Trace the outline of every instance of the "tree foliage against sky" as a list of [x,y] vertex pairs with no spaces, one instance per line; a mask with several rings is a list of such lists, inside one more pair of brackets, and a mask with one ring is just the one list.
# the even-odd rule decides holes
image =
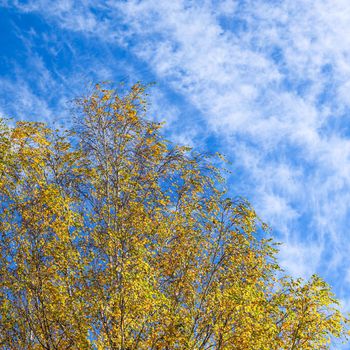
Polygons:
[[284,276],[275,259],[276,250],[273,242],[267,239],[266,230],[249,203],[242,199],[229,199],[222,178],[211,157],[196,153],[187,147],[176,146],[164,139],[159,131],[160,125],[147,119],[144,87],[137,83],[127,92],[106,89],[105,85],[98,86],[90,96],[78,100],[76,124],[73,130],[57,130],[41,123],[19,122],[12,129],[2,123],[0,139],[0,349],[44,349],[48,350],[93,349],[129,350],[134,349],[221,349],[260,350],[299,349],[328,349],[332,337],[345,338],[347,320],[341,313],[329,286],[316,275],[305,281]]

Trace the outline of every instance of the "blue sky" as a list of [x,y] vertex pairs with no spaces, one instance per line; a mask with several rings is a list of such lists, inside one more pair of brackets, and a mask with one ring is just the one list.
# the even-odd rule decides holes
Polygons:
[[243,195],[251,201],[261,217],[272,226],[274,236],[283,243],[280,254],[280,262],[291,274],[305,276],[317,272],[333,285],[346,310],[350,310],[350,242],[349,237],[350,215],[350,2],[346,0],[275,0],[167,1],[143,0],[118,1],[60,0],[8,1],[0,0],[0,116],[37,120],[68,126],[71,121],[70,100],[89,90],[90,85],[100,81],[157,82],[151,91],[150,117],[166,122],[165,132],[173,141],[193,145],[197,150],[221,151],[230,161],[229,193]]

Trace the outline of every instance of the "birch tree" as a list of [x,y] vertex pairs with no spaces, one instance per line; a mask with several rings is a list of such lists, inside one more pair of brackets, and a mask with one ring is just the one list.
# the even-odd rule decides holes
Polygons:
[[58,130],[41,123],[19,122],[12,129],[2,123],[0,140],[0,349],[64,349],[157,350],[169,349],[215,350],[329,349],[331,337],[346,341],[347,321],[329,287],[318,275],[306,281],[285,276],[276,262],[276,245],[268,237],[266,225],[262,223],[249,203],[241,198],[230,198],[214,159],[186,147],[174,145],[162,136],[161,125],[148,119],[145,89],[141,84],[136,84],[127,92],[98,85],[91,95],[77,100],[76,122],[72,130]]

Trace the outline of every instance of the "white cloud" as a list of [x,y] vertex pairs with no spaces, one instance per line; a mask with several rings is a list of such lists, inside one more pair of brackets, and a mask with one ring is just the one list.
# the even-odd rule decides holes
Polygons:
[[[348,99],[344,90],[350,78],[349,66],[346,60],[350,54],[350,40],[347,32],[350,25],[350,5],[344,1],[340,2],[320,1],[316,3],[307,1],[284,1],[278,5],[262,1],[249,2],[241,11],[237,8],[233,16],[247,23],[247,31],[238,33],[221,27],[213,6],[186,6],[181,2],[160,4],[153,1],[136,2],[130,1],[120,7],[129,26],[129,34],[137,35],[142,39],[131,49],[153,67],[158,76],[168,82],[173,89],[181,93],[202,112],[213,129],[230,140],[227,149],[234,148],[236,141],[252,143],[241,155],[236,155],[255,185],[251,193],[256,203],[277,228],[284,232],[287,239],[292,232],[296,249],[286,249],[283,253],[298,265],[317,269],[319,258],[311,265],[306,262],[311,252],[320,257],[325,236],[335,244],[346,244],[342,231],[346,226],[346,205],[350,188],[348,146],[348,136],[340,134],[337,129],[328,126],[348,108]],[[308,232],[299,232],[292,229],[302,213],[307,222]],[[289,178],[275,172],[273,167],[288,166]],[[310,242],[318,233],[321,237],[315,249]],[[348,260],[345,254],[340,260],[338,255],[331,258],[343,263]],[[159,40],[153,40],[152,36],[161,33],[166,34]],[[287,190],[291,177],[295,192]],[[321,94],[329,94],[324,100],[320,102]],[[281,57],[274,58],[274,49]]]
[[306,247],[305,243],[301,243],[297,241],[298,242],[286,242],[280,246],[279,259],[281,266],[294,276],[299,276],[303,278],[308,279],[314,273],[318,266],[320,262],[321,255],[323,251],[324,247],[316,243],[309,243]]

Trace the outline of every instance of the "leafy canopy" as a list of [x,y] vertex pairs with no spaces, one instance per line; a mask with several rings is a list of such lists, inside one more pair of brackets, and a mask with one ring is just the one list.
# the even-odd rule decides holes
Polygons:
[[42,123],[19,122],[12,129],[1,123],[0,145],[0,349],[110,349],[119,350],[148,349],[236,350],[329,349],[331,337],[345,339],[347,320],[341,313],[329,286],[316,275],[307,281],[285,277],[275,259],[276,250],[273,242],[264,238],[266,229],[248,203],[242,199],[229,199],[224,189],[219,171],[211,158],[172,144],[162,137],[159,124],[147,119],[144,87],[137,83],[127,93],[98,86],[90,96],[77,100],[78,112],[74,129],[66,131],[53,129]]

